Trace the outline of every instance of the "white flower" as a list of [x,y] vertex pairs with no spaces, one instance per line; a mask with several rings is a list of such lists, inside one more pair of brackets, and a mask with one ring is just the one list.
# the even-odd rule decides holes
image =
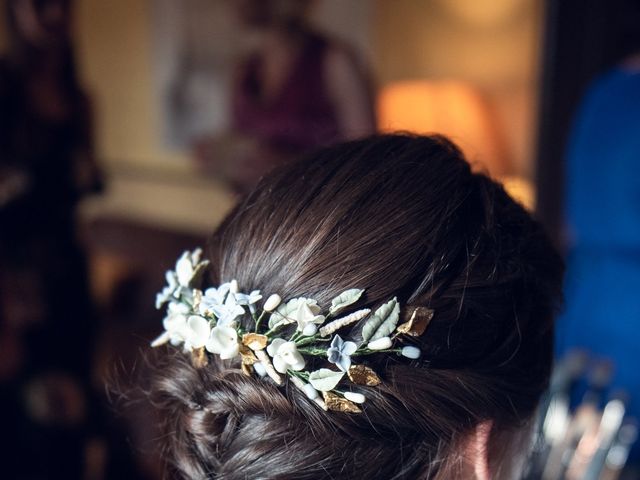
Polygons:
[[238,355],[239,351],[238,335],[236,330],[234,328],[226,326],[217,326],[212,329],[208,340],[206,344],[206,349],[210,352],[219,355],[222,360],[231,359]]
[[197,315],[192,315],[188,317],[186,326],[184,333],[185,350],[189,351],[193,349],[204,347],[208,340],[211,332],[211,328],[207,319]]
[[189,307],[181,303],[171,302],[168,307],[167,314],[163,320],[163,324],[165,331],[157,338],[152,342],[151,347],[157,347],[169,341],[174,345],[177,345],[184,342],[186,336],[187,318],[189,311]]
[[210,288],[205,291],[199,306],[199,310],[202,315],[214,315],[217,319],[217,325],[222,326],[233,326],[236,318],[245,313],[244,307],[240,306],[235,294],[231,291],[232,282],[223,284],[217,288]]
[[177,277],[173,271],[167,271],[165,275],[167,286],[165,286],[161,292],[156,295],[156,301],[155,305],[158,310],[163,304],[170,300],[179,286],[178,284]]
[[189,292],[189,286],[198,267],[208,264],[208,261],[200,261],[202,250],[198,248],[192,252],[185,251],[181,256],[176,263],[175,271],[171,270],[167,271],[165,275],[167,284],[163,289],[156,297],[156,308],[160,308],[165,303],[174,298],[177,299],[184,293]]
[[175,270],[178,282],[180,286],[188,287],[194,275],[196,269],[200,261],[202,250],[198,248],[192,252],[185,251],[177,261]]
[[335,335],[327,352],[328,361],[335,364],[341,371],[346,372],[348,371],[351,365],[351,355],[356,352],[358,347],[354,342],[348,341],[344,342],[339,335]]
[[280,373],[285,373],[289,369],[297,371],[302,370],[306,363],[302,355],[298,352],[296,344],[293,342],[288,342],[280,338],[275,338],[267,348],[267,352],[273,359],[274,368]]
[[248,294],[241,293],[239,292],[234,294],[236,300],[238,305],[244,305],[248,306],[251,313],[255,313],[256,309],[254,304],[259,301],[262,297],[259,290],[255,290]]
[[217,319],[217,325],[224,326],[235,326],[235,322],[236,318],[244,314],[245,312],[244,308],[237,303],[234,293],[229,293],[223,305],[212,306],[212,309]]
[[[299,306],[293,313],[289,315],[289,318],[298,324],[297,330],[301,332],[305,332],[305,327],[312,325],[316,326],[322,324],[326,317],[318,314],[321,311],[320,306],[306,302],[300,302]],[[311,335],[315,334],[315,330],[311,328],[307,328],[307,334],[310,333]]]
[[202,315],[208,315],[213,314],[212,306],[223,305],[226,297],[230,290],[230,283],[225,283],[216,288],[208,288],[203,295],[199,305],[199,310]]

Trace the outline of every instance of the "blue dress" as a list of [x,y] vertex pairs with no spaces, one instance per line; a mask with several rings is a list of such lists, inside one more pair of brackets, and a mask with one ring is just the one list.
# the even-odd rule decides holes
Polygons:
[[640,420],[640,71],[617,68],[598,79],[587,93],[575,122],[568,149],[566,215],[570,248],[565,292],[566,308],[557,325],[557,353],[561,355],[574,347],[583,347],[594,355],[612,359],[616,363],[612,387],[624,389],[630,395],[629,414]]

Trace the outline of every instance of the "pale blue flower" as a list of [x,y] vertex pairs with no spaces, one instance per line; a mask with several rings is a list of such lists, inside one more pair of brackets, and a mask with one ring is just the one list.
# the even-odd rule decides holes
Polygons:
[[255,290],[248,294],[238,292],[234,294],[236,301],[238,305],[246,305],[249,309],[252,314],[256,312],[255,302],[256,304],[262,297],[259,290]]
[[224,304],[227,296],[230,290],[231,283],[229,282],[221,285],[217,288],[209,288],[204,292],[199,305],[200,314],[205,315],[209,315],[214,314],[214,307],[218,307]]
[[334,363],[342,371],[346,373],[351,365],[351,355],[357,350],[357,346],[354,342],[348,341],[343,341],[339,335],[335,335],[327,352],[329,362]]

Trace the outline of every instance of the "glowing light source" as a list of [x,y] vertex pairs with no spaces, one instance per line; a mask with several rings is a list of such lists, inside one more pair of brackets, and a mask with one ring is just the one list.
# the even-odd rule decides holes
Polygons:
[[487,170],[493,177],[509,173],[508,163],[490,112],[481,94],[470,84],[458,81],[439,81],[417,80],[393,83],[383,87],[378,98],[378,109],[379,129],[384,132],[405,131],[422,134],[437,133],[446,135],[459,145],[472,165],[478,170]]

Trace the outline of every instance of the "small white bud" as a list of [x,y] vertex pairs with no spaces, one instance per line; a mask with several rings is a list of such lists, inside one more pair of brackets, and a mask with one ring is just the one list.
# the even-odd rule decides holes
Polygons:
[[170,336],[168,332],[164,331],[161,335],[151,342],[151,347],[157,347],[162,345],[166,343],[170,340]]
[[271,312],[277,308],[281,302],[282,301],[281,297],[277,294],[271,294],[273,295],[269,296],[267,300],[265,301],[263,309],[267,312]]
[[401,353],[404,356],[411,359],[417,359],[421,356],[421,352],[419,348],[412,346],[406,346],[402,348]]
[[392,344],[392,341],[390,337],[384,337],[377,339],[368,343],[367,348],[371,350],[384,350],[390,348]]
[[305,384],[303,388],[305,393],[309,399],[313,400],[317,398],[318,397],[318,393],[316,389],[310,384]]
[[365,402],[366,398],[363,394],[352,392],[344,392],[344,396],[346,399],[351,401],[355,403],[361,404]]
[[305,326],[302,332],[303,336],[311,336],[315,335],[318,329],[316,324],[310,323]]
[[238,293],[239,289],[237,280],[233,279],[235,280],[231,280],[230,285],[230,292],[234,294]]
[[263,377],[267,375],[267,372],[265,368],[261,362],[257,362],[253,364],[253,367],[257,374],[261,377]]

